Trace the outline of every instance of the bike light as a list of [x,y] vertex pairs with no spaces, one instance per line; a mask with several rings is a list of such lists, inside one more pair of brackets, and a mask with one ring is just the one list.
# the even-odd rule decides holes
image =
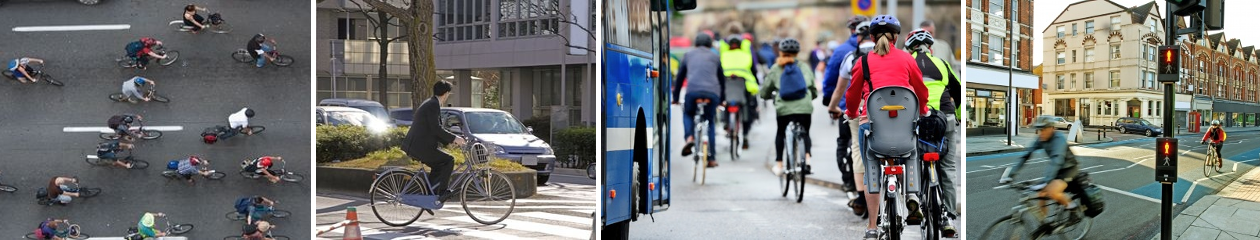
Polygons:
[[885,166],[884,168],[883,166],[884,174],[889,175],[900,175],[904,173],[904,170],[902,166]]
[[609,197],[611,198],[615,198],[616,196],[616,191],[614,190],[610,190],[609,193]]
[[894,183],[890,183],[887,188],[889,193],[895,193],[897,189],[897,185]]
[[653,183],[649,183],[649,190],[654,190],[655,188],[655,184]]
[[900,105],[888,105],[880,108],[881,110],[888,111],[888,116],[891,118],[896,118],[898,115],[898,110],[904,110],[905,108],[904,106]]
[[934,162],[939,160],[939,154],[935,152],[930,152],[932,153],[928,153],[924,154],[923,159],[923,161],[928,162]]

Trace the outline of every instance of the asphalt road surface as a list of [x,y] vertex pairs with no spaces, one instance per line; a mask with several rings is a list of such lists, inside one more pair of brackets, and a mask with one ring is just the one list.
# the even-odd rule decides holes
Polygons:
[[[102,237],[121,236],[145,211],[166,212],[172,223],[192,223],[196,228],[184,236],[194,239],[217,239],[240,233],[242,221],[231,221],[224,217],[239,196],[262,195],[280,201],[276,208],[293,212],[289,219],[276,219],[276,234],[309,240],[311,179],[310,68],[309,58],[310,30],[309,1],[238,1],[206,3],[205,7],[220,13],[237,28],[230,34],[201,33],[196,35],[168,28],[167,22],[178,18],[186,1],[108,1],[89,7],[70,1],[14,1],[0,7],[0,59],[6,62],[22,56],[46,59],[46,71],[67,84],[63,87],[38,84],[21,85],[15,81],[0,79],[0,132],[6,133],[0,139],[0,182],[21,188],[14,194],[0,194],[0,212],[6,216],[0,225],[0,239],[20,238],[45,218],[67,218],[81,226],[84,233]],[[180,131],[168,131],[159,139],[139,142],[134,157],[151,162],[153,166],[143,171],[91,166],[83,161],[85,155],[96,153],[97,132],[66,132],[66,127],[104,127],[109,116],[122,113],[143,114],[148,126],[181,127]],[[146,35],[164,41],[168,48],[182,52],[178,62],[170,66],[152,66],[146,71],[119,68],[114,60],[124,54],[124,45]],[[260,69],[231,60],[230,52],[244,47],[247,40],[259,31],[277,39],[285,53],[299,60],[287,69],[270,66]],[[67,206],[37,206],[33,196],[36,188],[46,186],[52,176],[79,176],[82,186],[103,188],[103,193],[94,198],[76,199]],[[303,183],[270,184],[262,180],[246,179],[237,174],[241,160],[266,155],[284,156],[288,169],[308,177]],[[210,146],[198,141],[202,128],[227,124],[226,116],[246,106],[257,110],[250,124],[267,126],[266,132],[250,137],[239,136]],[[165,162],[192,154],[211,160],[213,169],[229,173],[223,180],[202,180],[194,186],[161,177]],[[172,99],[172,103],[117,103],[106,97],[120,91],[121,82],[137,75],[156,80],[158,91]],[[127,29],[18,32],[19,27],[101,25],[126,25]]]
[[[444,209],[435,212],[437,216],[425,214],[413,223],[404,227],[391,227],[381,222],[374,214],[367,198],[361,193],[336,193],[320,190],[316,198],[317,214],[316,229],[324,229],[345,219],[347,207],[355,207],[361,223],[360,230],[364,239],[394,239],[399,237],[457,239],[588,239],[591,235],[594,222],[591,215],[595,209],[596,190],[592,180],[584,176],[572,176],[553,173],[550,183],[545,186],[538,186],[537,194],[529,198],[518,199],[513,213],[501,223],[492,225],[484,225],[477,223],[466,214],[457,201],[448,202]],[[339,229],[319,236],[321,239],[340,239],[344,229]]]
[[[1155,180],[1154,170],[1155,138],[1144,137],[1136,139],[1072,147],[1083,172],[1088,172],[1094,183],[1102,188],[1106,204],[1105,211],[1095,218],[1088,239],[1149,239],[1159,232],[1161,187]],[[1205,176],[1203,169],[1203,160],[1206,156],[1206,146],[1198,144],[1203,133],[1188,133],[1178,136],[1178,180],[1174,185],[1174,212],[1178,212],[1204,196],[1215,193],[1255,166],[1260,158],[1260,143],[1255,140],[1259,132],[1236,132],[1230,134],[1222,153],[1225,158],[1223,172]],[[969,232],[968,238],[979,238],[979,233],[999,217],[1009,214],[1010,209],[1022,195],[1009,189],[996,189],[997,181],[1005,168],[1017,160],[1022,153],[1006,153],[1002,154],[969,157],[966,161],[967,193],[965,218]],[[1033,156],[1016,178],[1018,181],[1042,177],[1047,166],[1044,153],[1040,152]]]

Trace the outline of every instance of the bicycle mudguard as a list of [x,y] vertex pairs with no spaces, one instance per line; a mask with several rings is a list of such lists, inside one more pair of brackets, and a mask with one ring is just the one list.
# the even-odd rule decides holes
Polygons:
[[418,207],[425,209],[442,209],[444,203],[438,200],[438,195],[405,194],[401,195],[401,202],[407,205]]

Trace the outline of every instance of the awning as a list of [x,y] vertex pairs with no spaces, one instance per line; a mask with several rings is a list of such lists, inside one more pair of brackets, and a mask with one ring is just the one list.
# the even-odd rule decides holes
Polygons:
[[1013,83],[1012,87],[1018,88],[1033,89],[1039,88],[1038,83],[1038,77],[1029,73],[1017,70],[1011,75],[1006,69],[998,70],[991,68],[968,65],[966,71],[967,76],[965,78],[967,83],[973,83],[994,85],[1001,86],[1007,86],[1009,81]]
[[1175,102],[1175,107],[1174,109],[1178,111],[1189,111],[1191,107],[1189,102]]

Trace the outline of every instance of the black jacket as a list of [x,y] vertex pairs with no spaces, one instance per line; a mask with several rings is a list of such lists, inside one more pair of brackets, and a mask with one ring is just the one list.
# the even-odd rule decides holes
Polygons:
[[413,123],[406,136],[402,148],[409,156],[422,159],[424,153],[431,153],[445,145],[453,142],[456,136],[441,126],[440,115],[440,102],[436,97],[432,97],[421,104],[419,108],[415,111],[413,118]]

